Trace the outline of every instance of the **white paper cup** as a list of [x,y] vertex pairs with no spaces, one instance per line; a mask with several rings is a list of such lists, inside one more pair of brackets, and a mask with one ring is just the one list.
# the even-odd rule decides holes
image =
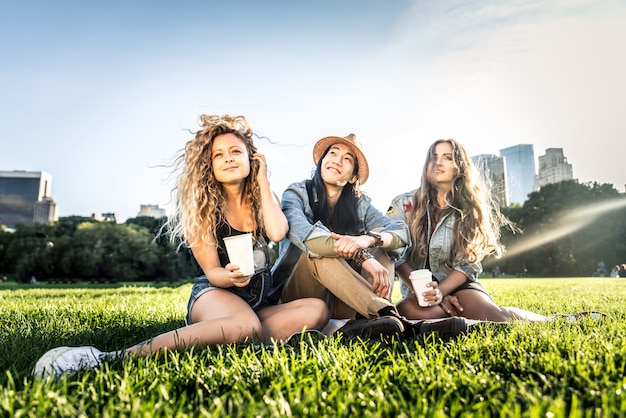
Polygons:
[[247,233],[228,237],[224,237],[224,241],[229,258],[232,264],[239,266],[240,270],[244,275],[244,276],[253,275],[255,270],[254,266],[254,262],[252,238],[252,233]]
[[418,302],[419,306],[424,307],[429,306],[429,303],[424,300],[422,293],[428,290],[430,290],[433,288],[425,286],[432,281],[432,274],[430,270],[426,269],[421,269],[419,270],[415,270],[411,272],[409,278],[413,286]]

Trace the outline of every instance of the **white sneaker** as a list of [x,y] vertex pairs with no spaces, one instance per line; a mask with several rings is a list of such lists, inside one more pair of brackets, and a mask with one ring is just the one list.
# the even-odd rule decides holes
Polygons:
[[607,315],[601,312],[587,311],[583,311],[585,312],[581,312],[566,314],[555,314],[548,316],[547,320],[555,320],[562,319],[566,321],[571,323],[575,322],[580,319],[585,318],[589,318],[595,320],[602,320],[607,318]]
[[85,370],[94,368],[101,364],[102,359],[104,356],[102,352],[95,347],[87,346],[82,347],[59,347],[48,351],[38,360],[33,370],[34,376],[46,378],[53,375],[58,378],[61,374]]

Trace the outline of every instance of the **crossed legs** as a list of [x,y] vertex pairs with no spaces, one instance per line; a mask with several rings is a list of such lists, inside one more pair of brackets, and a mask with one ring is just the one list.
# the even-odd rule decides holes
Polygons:
[[[464,289],[452,294],[458,298],[460,304],[464,310],[460,312],[456,312],[457,316],[462,316],[469,319],[482,320],[496,322],[507,322],[513,320],[543,321],[547,317],[528,311],[513,307],[501,307],[495,304],[491,298],[486,294],[478,290],[472,289]],[[399,313],[410,319],[432,319],[449,317],[448,315],[439,305],[428,307],[420,307],[417,303],[416,295],[411,294],[400,301],[397,305]]]
[[[329,308],[331,318],[342,319],[354,319],[357,312],[366,318],[375,318],[379,316],[378,312],[385,307],[392,306],[390,301],[377,295],[372,291],[372,287],[369,277],[364,277],[353,269],[344,259],[327,257],[321,258],[310,258],[306,255],[302,254],[286,283],[282,293],[282,301],[293,301],[299,298],[315,298],[322,299]],[[394,273],[393,266],[385,252],[379,251],[373,254],[389,271],[392,278]]]

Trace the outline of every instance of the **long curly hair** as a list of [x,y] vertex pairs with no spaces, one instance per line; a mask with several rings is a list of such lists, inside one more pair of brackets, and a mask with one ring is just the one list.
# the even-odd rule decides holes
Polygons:
[[[174,166],[178,175],[172,193],[174,207],[165,224],[171,242],[193,247],[201,242],[206,243],[217,243],[216,230],[221,223],[225,222],[223,189],[221,183],[217,181],[213,169],[211,156],[214,139],[221,134],[232,133],[242,140],[250,157],[258,151],[253,142],[253,132],[245,116],[215,115],[201,115],[199,119],[200,130],[195,133],[195,137],[188,142],[175,159]],[[251,172],[245,180],[243,189],[244,201],[254,215],[254,220],[250,220],[250,230],[263,230],[260,202],[260,192],[257,181],[258,164],[251,164]]]
[[499,258],[506,250],[500,242],[500,227],[509,226],[515,231],[514,225],[500,212],[499,207],[492,197],[488,181],[482,177],[463,146],[455,139],[440,139],[433,143],[428,151],[421,178],[421,185],[414,194],[413,207],[409,222],[411,233],[414,243],[409,252],[409,260],[427,259],[431,234],[434,227],[432,216],[437,210],[437,189],[432,179],[435,165],[435,147],[441,143],[449,143],[452,147],[453,161],[456,172],[452,187],[445,198],[450,208],[458,213],[458,218],[455,224],[453,248],[449,257],[453,258],[459,252],[470,262],[480,262],[486,256],[492,254]]

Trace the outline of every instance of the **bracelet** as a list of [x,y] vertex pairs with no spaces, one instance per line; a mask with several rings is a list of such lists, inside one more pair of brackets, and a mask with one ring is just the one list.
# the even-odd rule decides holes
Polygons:
[[360,268],[365,261],[374,258],[366,249],[359,249],[357,253],[353,259],[358,267]]
[[375,240],[373,247],[382,247],[384,243],[382,237],[382,236],[380,233],[372,231],[368,231],[366,235],[373,237]]

